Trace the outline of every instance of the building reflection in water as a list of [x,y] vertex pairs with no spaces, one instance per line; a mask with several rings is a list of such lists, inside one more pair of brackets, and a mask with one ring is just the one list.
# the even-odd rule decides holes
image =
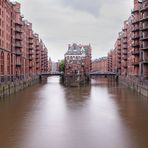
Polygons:
[[90,148],[147,148],[148,144],[147,139],[148,135],[147,130],[148,120],[147,116],[148,112],[148,105],[146,99],[141,96],[137,95],[137,93],[115,82],[111,79],[101,78],[96,78],[92,79],[91,85],[87,85],[83,87],[65,87],[59,83],[59,77],[49,77],[47,81],[41,84],[38,84],[25,90],[0,101],[0,147],[5,148],[42,148],[40,147],[49,148],[47,147],[56,148],[80,148],[78,147]]

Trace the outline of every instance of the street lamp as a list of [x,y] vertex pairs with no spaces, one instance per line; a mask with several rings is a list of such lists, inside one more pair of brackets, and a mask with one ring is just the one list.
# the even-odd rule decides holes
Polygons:
[[83,70],[83,76],[84,74],[84,61],[83,63],[82,61],[81,66]]

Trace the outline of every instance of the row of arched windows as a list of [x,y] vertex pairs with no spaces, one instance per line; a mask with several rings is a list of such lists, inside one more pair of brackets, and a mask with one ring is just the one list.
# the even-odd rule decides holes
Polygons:
[[66,59],[69,60],[81,60],[81,56],[67,56]]
[[7,59],[7,73],[10,74],[10,68],[11,64],[10,59],[10,54],[8,52]]
[[[0,75],[4,75],[5,63],[4,53],[2,50],[0,53]],[[8,52],[7,57],[7,74],[10,74],[10,68],[11,64],[10,59],[10,55]]]
[[0,74],[3,75],[4,75],[4,54],[3,50],[0,54]]

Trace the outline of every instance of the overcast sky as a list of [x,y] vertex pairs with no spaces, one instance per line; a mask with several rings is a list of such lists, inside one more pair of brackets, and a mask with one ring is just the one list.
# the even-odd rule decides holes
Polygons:
[[101,57],[106,55],[109,50],[114,47],[114,44],[118,33],[121,29],[123,25],[123,21],[128,18],[131,12],[133,5],[133,0],[16,0],[21,3],[22,13],[25,17],[27,19],[33,23],[33,30],[38,33],[43,40],[48,49],[49,53],[49,57],[54,61],[63,58],[65,53],[67,49],[68,44],[76,43],[81,44],[91,44],[93,51],[92,55],[93,59]]

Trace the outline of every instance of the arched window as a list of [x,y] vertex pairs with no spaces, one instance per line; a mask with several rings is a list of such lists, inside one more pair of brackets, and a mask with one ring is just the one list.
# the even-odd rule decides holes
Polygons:
[[4,75],[4,54],[3,50],[0,54],[0,74],[3,75]]
[[10,54],[8,52],[7,59],[7,74],[10,75],[10,63],[11,65],[10,60]]

